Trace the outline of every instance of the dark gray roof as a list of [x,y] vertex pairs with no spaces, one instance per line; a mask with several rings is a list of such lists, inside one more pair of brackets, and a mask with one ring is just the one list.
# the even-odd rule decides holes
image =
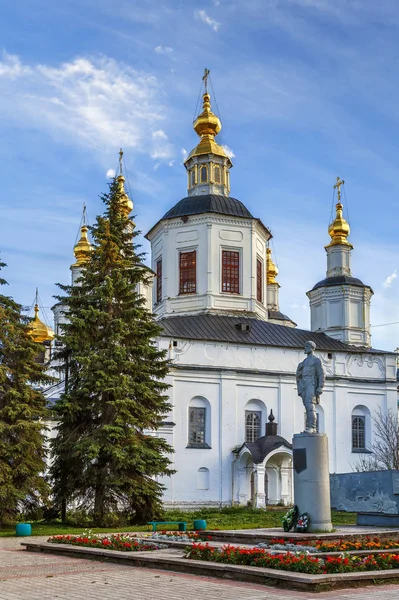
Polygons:
[[[201,314],[202,315],[168,317],[160,320],[159,323],[163,330],[163,337],[197,340],[224,342],[235,344],[261,345],[279,347],[302,348],[308,340],[314,341],[318,350],[347,352],[360,353],[377,351],[364,347],[356,347],[336,340],[325,334],[313,332],[267,322],[259,319],[241,316],[232,316]],[[244,331],[240,324],[249,326],[249,331]]]
[[323,287],[335,286],[339,285],[348,284],[355,286],[362,287],[369,287],[364,284],[360,279],[347,276],[342,275],[338,276],[325,278],[324,280],[318,282],[312,289],[313,290]]
[[274,450],[282,446],[292,450],[292,444],[288,442],[285,438],[278,436],[262,436],[252,443],[247,442],[242,446],[246,446],[249,450],[252,456],[254,464],[262,463],[265,458]]
[[250,219],[254,218],[242,202],[234,198],[220,195],[202,195],[185,197],[181,200],[163,216],[161,220],[206,213],[215,213]]
[[268,318],[271,320],[290,321],[293,323],[293,322],[290,318],[279,311],[269,310],[268,311]]
[[220,195],[208,194],[206,195],[190,196],[182,199],[161,218],[150,230],[145,236],[146,238],[161,221],[176,218],[183,218],[198,214],[213,213],[247,219],[255,219],[265,231],[270,239],[272,236],[271,232],[265,226],[260,219],[255,218],[249,211],[241,201],[231,197]]

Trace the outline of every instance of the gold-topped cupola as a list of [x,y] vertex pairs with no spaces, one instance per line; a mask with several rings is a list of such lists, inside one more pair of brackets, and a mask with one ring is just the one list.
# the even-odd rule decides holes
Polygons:
[[83,264],[89,260],[90,254],[92,250],[92,246],[88,238],[87,231],[88,233],[88,227],[86,221],[86,206],[84,203],[83,208],[83,212],[80,230],[80,237],[78,241],[74,247],[74,253],[76,261],[71,267],[76,267],[80,268]]
[[28,333],[31,338],[37,343],[50,342],[54,339],[54,331],[39,318],[38,290],[36,288],[36,295],[35,300],[34,311],[35,315],[32,321],[28,327]]
[[198,115],[193,124],[194,129],[200,138],[198,145],[192,150],[184,163],[188,174],[188,192],[190,196],[211,194],[228,196],[230,191],[229,171],[233,164],[223,148],[215,141],[215,137],[221,131],[222,125],[219,117],[212,112],[210,95],[208,91],[208,80],[210,71],[206,68],[203,78],[204,88],[202,112]]
[[280,286],[276,280],[279,271],[272,259],[272,252],[270,247],[267,247],[267,252],[266,250],[267,255],[266,259],[267,281],[267,285],[273,284],[277,284],[280,288]]
[[117,192],[119,196],[119,202],[122,213],[127,218],[133,209],[133,202],[125,191],[124,186],[125,179],[123,175],[122,166],[123,151],[124,150],[120,149],[119,156],[119,174],[116,179],[117,183]]
[[341,186],[345,184],[345,181],[337,177],[334,189],[337,189],[337,193],[336,216],[332,223],[329,225],[328,232],[331,238],[331,242],[327,247],[338,245],[343,245],[352,246],[347,239],[350,233],[350,228],[349,224],[343,216],[343,206],[341,202]]

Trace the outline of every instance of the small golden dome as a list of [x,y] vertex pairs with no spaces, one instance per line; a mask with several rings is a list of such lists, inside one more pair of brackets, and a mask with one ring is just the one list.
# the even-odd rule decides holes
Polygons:
[[35,316],[33,320],[28,327],[28,333],[33,340],[38,343],[42,343],[45,341],[50,341],[54,339],[54,331],[48,326],[40,320],[38,315],[39,311],[38,304],[35,304],[34,310],[35,312]]
[[271,257],[272,252],[271,251],[270,247],[268,247],[266,252],[267,252],[266,264],[267,278],[267,284],[275,284],[279,285],[275,278],[278,274],[278,272],[279,272],[277,267],[274,263]]
[[347,241],[347,238],[350,233],[350,227],[348,223],[343,216],[343,206],[341,202],[336,203],[336,217],[329,227],[328,232],[331,238],[331,242],[327,247],[338,245],[344,245],[351,246],[350,242]]
[[121,172],[117,179],[117,193],[119,196],[119,202],[122,213],[127,218],[133,209],[133,203],[125,191],[124,186],[125,179]]
[[88,228],[85,224],[81,228],[81,236],[74,248],[74,252],[76,259],[76,265],[81,265],[85,263],[89,258],[90,252],[92,251],[92,247],[88,239],[87,234]]
[[213,154],[228,159],[231,166],[231,161],[221,146],[215,142],[214,137],[220,132],[222,127],[220,119],[211,111],[210,94],[206,91],[203,96],[203,112],[198,116],[194,122],[193,127],[196,132],[201,138],[200,142],[190,153],[185,162],[186,163],[191,157],[204,155],[212,153]]

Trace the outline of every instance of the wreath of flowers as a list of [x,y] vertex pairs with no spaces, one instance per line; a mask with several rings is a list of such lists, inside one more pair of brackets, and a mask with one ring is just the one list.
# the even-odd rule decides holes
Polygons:
[[291,530],[296,524],[298,519],[298,509],[297,505],[295,505],[283,516],[282,521],[284,531],[287,532]]
[[295,527],[295,531],[304,533],[307,532],[310,521],[310,517],[309,517],[308,513],[304,512],[306,513],[301,514],[298,519]]

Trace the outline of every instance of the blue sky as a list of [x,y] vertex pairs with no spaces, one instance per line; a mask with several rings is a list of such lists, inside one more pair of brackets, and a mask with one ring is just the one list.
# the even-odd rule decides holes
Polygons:
[[399,7],[396,0],[184,0],[78,0],[21,0],[4,4],[0,24],[0,161],[2,173],[0,252],[8,267],[3,273],[9,283],[8,292],[24,305],[31,305],[37,285],[44,307],[52,306],[57,282],[67,283],[84,201],[91,221],[103,210],[98,195],[107,189],[107,172],[117,167],[119,149],[122,145],[138,228],[145,233],[166,210],[186,195],[186,174],[181,160],[196,143],[192,122],[204,67],[209,67],[224,128],[217,139],[232,150],[231,195],[239,199],[271,229],[281,285],[280,308],[302,327],[309,328],[309,310],[305,292],[326,274],[325,246],[332,205],[332,188],[337,175],[346,180],[344,202],[352,230],[353,274],[372,287],[373,346],[393,351],[399,344],[399,325],[377,326],[399,320],[397,227],[399,107]]

